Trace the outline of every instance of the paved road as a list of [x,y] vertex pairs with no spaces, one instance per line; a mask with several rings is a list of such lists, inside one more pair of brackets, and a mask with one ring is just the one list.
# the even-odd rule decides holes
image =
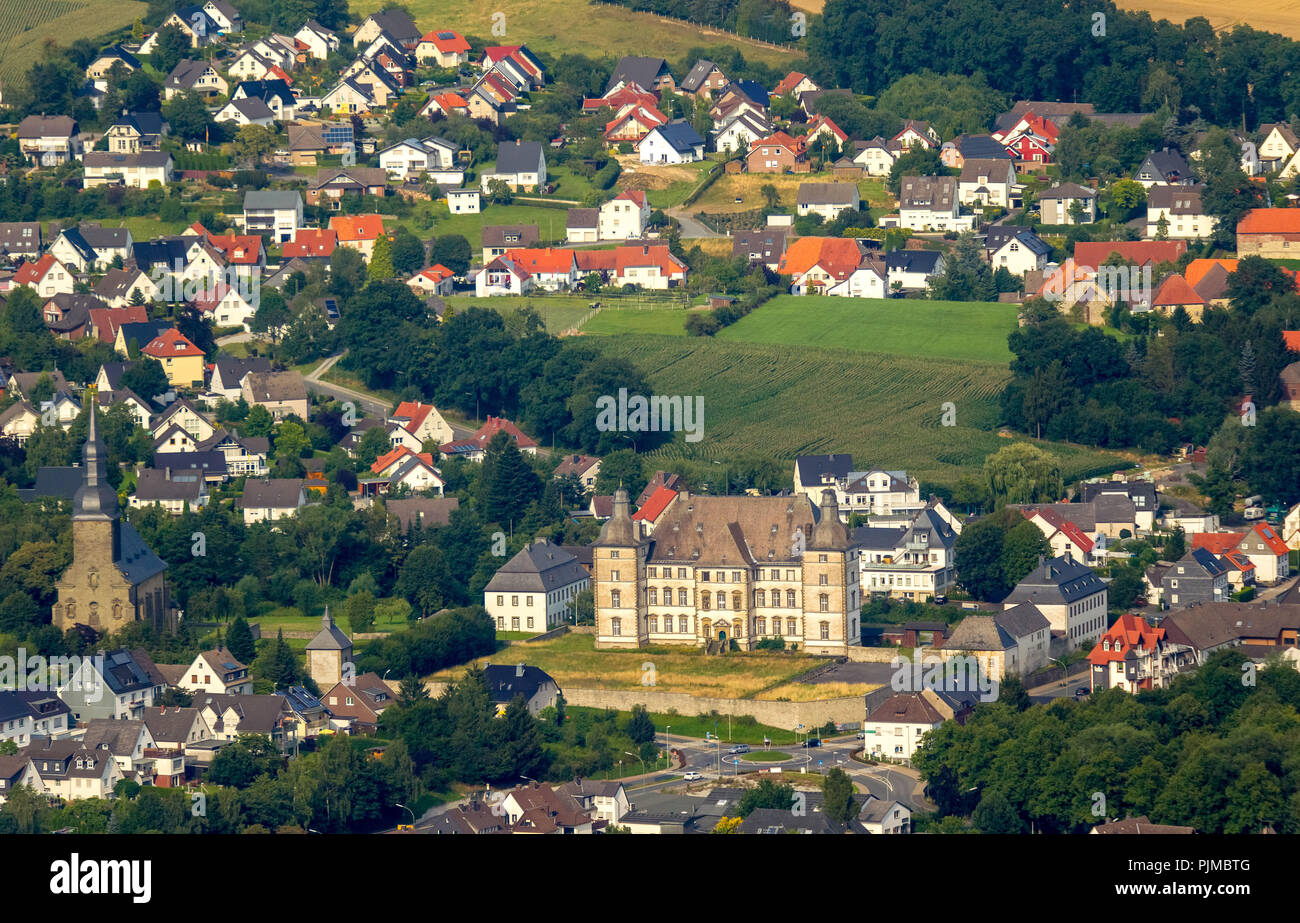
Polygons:
[[218,347],[224,346],[230,344],[247,342],[251,340],[259,338],[257,335],[247,331],[228,335],[216,339],[215,341]]
[[1030,699],[1036,704],[1046,704],[1057,698],[1068,697],[1074,697],[1078,689],[1090,689],[1090,673],[1086,669],[1077,674],[1072,674],[1067,682],[1063,684],[1059,679],[1027,690]]
[[715,232],[691,216],[687,209],[678,206],[666,210],[665,214],[678,220],[680,227],[680,235],[682,239],[711,238],[723,238],[729,236]]

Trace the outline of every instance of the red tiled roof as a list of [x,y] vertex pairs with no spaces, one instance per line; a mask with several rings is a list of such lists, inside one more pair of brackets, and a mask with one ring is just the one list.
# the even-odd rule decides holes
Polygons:
[[257,235],[237,235],[231,232],[225,236],[208,233],[207,238],[210,243],[223,254],[229,263],[240,265],[259,265],[262,248],[262,238]]
[[503,254],[506,258],[531,274],[542,273],[558,274],[569,272],[574,262],[574,251],[570,249],[532,248],[509,249]]
[[454,276],[454,273],[448,268],[440,264],[436,264],[418,272],[415,277],[423,277],[433,282],[437,283]]
[[332,229],[318,229],[302,228],[296,230],[293,241],[285,243],[283,247],[283,256],[285,260],[301,257],[330,257],[337,246],[337,233]]
[[497,432],[504,432],[514,437],[520,449],[536,447],[537,443],[525,434],[512,422],[507,419],[489,416],[483,425],[470,439],[448,443],[441,448],[445,452],[456,446],[475,445],[479,448],[484,448]]
[[469,105],[462,95],[452,92],[438,94],[433,97],[433,102],[445,111],[457,108],[465,108]]
[[1196,533],[1192,535],[1192,548],[1209,550],[1213,555],[1220,555],[1236,547],[1244,536],[1242,533],[1228,532],[1219,532],[1217,533]]
[[112,344],[115,340],[118,327],[126,323],[148,323],[148,311],[145,305],[114,308],[92,308],[89,312],[91,323],[97,332],[99,342]]
[[1161,285],[1152,302],[1153,306],[1203,305],[1205,300],[1187,281],[1182,275],[1175,273],[1167,277]]
[[1236,234],[1281,233],[1300,233],[1300,209],[1284,208],[1260,208],[1250,210],[1239,221],[1236,228]]
[[392,420],[408,420],[404,425],[411,433],[420,428],[426,417],[434,409],[433,405],[426,405],[419,402],[403,401],[398,406],[392,415]]
[[1238,265],[1238,259],[1219,259],[1200,258],[1190,261],[1183,274],[1187,282],[1194,287],[1198,285],[1209,271],[1216,265],[1221,266],[1229,273],[1236,272]]
[[686,266],[673,256],[668,245],[641,245],[639,246],[619,246],[614,249],[616,270],[619,275],[623,275],[626,269],[653,265],[658,267],[661,273],[666,276],[686,271]]
[[438,51],[444,53],[464,53],[470,51],[470,44],[460,34],[450,30],[435,30],[423,35],[421,43],[432,43]]
[[780,96],[790,91],[801,82],[807,78],[806,75],[796,71],[792,71],[778,83],[773,91],[773,95]]
[[[1152,651],[1165,637],[1165,629],[1153,627],[1137,615],[1125,613],[1108,629],[1088,656],[1089,662],[1094,665],[1101,665],[1123,660],[1126,652],[1133,649]],[[1103,650],[1103,642],[1109,642],[1110,650]]]
[[664,486],[660,486],[632,517],[635,520],[653,522],[658,519],[672,500],[677,496],[678,492]]
[[384,455],[379,457],[371,467],[371,472],[377,475],[392,465],[408,456],[416,457],[430,466],[433,467],[432,453],[417,453],[404,446],[399,446]]
[[1241,572],[1245,573],[1255,569],[1255,565],[1241,551],[1231,550],[1221,554],[1221,559]]
[[766,138],[756,139],[750,143],[749,148],[750,152],[764,146],[781,146],[787,148],[797,155],[803,153],[805,147],[804,138],[794,138],[783,131],[777,131]]
[[165,331],[141,349],[142,353],[157,358],[163,358],[181,356],[202,356],[203,352],[176,329],[172,328]]
[[384,232],[383,221],[383,216],[375,214],[368,215],[338,216],[330,218],[330,228],[337,234],[338,240],[343,242],[354,241],[375,240]]
[[1074,258],[1079,265],[1094,268],[1102,266],[1111,253],[1118,253],[1122,259],[1141,266],[1147,263],[1174,262],[1186,249],[1186,241],[1111,241],[1093,242],[1081,241],[1076,243]]
[[778,274],[800,276],[817,265],[838,281],[848,278],[858,267],[861,261],[861,252],[856,242],[849,238],[803,237],[790,244],[782,255],[777,270]]
[[35,262],[26,261],[20,266],[13,276],[13,285],[36,285],[58,261],[53,255],[47,253]]
[[616,254],[613,249],[599,250],[582,249],[575,251],[575,256],[578,270],[583,273],[602,271],[614,272],[617,268]]
[[1290,351],[1300,353],[1300,330],[1295,331],[1283,330],[1282,335],[1284,340],[1284,344]]
[[1286,544],[1277,534],[1269,524],[1257,521],[1251,528],[1273,553],[1279,555],[1289,554],[1289,550]]
[[625,200],[631,201],[639,207],[644,207],[647,203],[645,191],[633,189],[624,189],[619,195],[615,197],[614,201]]
[[1073,521],[1065,520],[1060,527],[1060,531],[1066,535],[1077,548],[1085,554],[1089,553],[1092,549],[1094,545],[1094,541],[1078,526]]

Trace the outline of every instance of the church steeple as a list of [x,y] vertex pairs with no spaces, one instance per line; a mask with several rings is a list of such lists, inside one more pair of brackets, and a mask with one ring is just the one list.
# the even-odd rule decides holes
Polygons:
[[94,396],[92,392],[88,397],[89,402],[89,422],[87,439],[82,452],[84,473],[82,486],[74,494],[73,502],[74,510],[73,521],[115,521],[119,519],[118,499],[107,479],[107,450],[97,431],[97,415]]

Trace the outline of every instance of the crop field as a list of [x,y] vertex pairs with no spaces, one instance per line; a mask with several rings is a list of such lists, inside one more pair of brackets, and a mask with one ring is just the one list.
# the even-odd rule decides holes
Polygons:
[[[595,651],[593,635],[567,634],[558,638],[542,642],[513,645],[505,651],[480,659],[479,663],[496,661],[523,662],[539,667],[553,676],[562,688],[568,686],[631,689],[645,688],[643,664],[650,663],[654,666],[654,690],[705,696],[744,698],[789,681],[825,661],[803,654],[763,652],[732,653],[726,656],[708,656],[698,649],[685,647],[648,648],[629,651]],[[462,666],[433,675],[434,681],[446,681],[462,674],[467,667]],[[820,687],[812,686],[818,692],[817,699],[827,697]]]
[[[535,51],[552,53],[579,52],[595,57],[603,55],[652,54],[670,59],[680,58],[692,48],[726,44],[740,49],[746,58],[782,65],[800,56],[723,32],[662,19],[654,15],[617,7],[592,5],[583,0],[495,0],[487,5],[476,0],[407,0],[406,5],[422,29],[449,28],[491,44],[527,44]],[[384,0],[353,0],[349,7],[354,14],[365,15],[390,5]]]
[[780,295],[717,334],[717,339],[796,346],[821,346],[829,343],[839,348],[900,355],[1007,363],[1011,358],[1006,336],[1016,328],[1017,307],[998,303],[952,302],[904,299],[868,299]]
[[[771,344],[745,343],[707,338],[652,336],[592,337],[604,353],[635,364],[645,373],[657,394],[704,395],[704,439],[696,444],[678,440],[651,453],[652,458],[726,459],[740,454],[791,460],[802,454],[850,452],[863,464],[882,464],[907,469],[921,479],[949,484],[982,465],[986,457],[1011,441],[993,431],[999,420],[997,399],[1010,374],[1005,364]],[[1118,460],[1113,455],[1084,447],[1050,443],[1044,446],[1060,456],[1066,481]],[[952,402],[956,425],[941,426],[946,402]]]
[[685,336],[685,321],[688,313],[683,310],[648,311],[614,308],[603,308],[581,327],[582,334],[594,335],[656,334],[670,336]]
[[144,14],[145,4],[130,0],[57,0],[31,0],[21,3],[11,0],[0,0],[0,78],[7,88],[20,82],[50,39],[61,45],[69,45],[81,38],[95,38],[129,25]]

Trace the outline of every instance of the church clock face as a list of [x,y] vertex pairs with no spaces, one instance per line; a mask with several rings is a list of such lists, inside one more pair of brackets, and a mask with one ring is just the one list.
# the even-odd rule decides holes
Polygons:
[[88,575],[88,583],[91,589],[97,589],[99,585],[99,576],[97,570],[91,570]]

